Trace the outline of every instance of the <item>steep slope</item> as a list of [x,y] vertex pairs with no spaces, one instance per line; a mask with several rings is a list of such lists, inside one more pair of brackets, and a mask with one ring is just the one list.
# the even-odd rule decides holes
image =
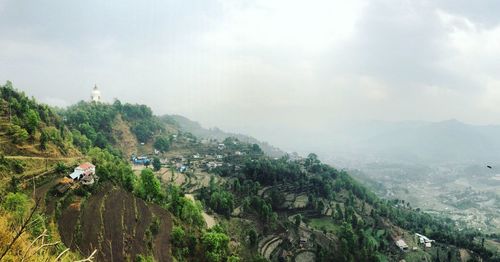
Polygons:
[[73,146],[69,130],[65,128],[61,117],[51,108],[46,105],[40,104],[32,98],[28,98],[24,93],[18,92],[14,89],[11,82],[8,82],[0,88],[0,154],[6,155],[41,156],[49,157],[76,156],[80,155],[77,149]]
[[169,213],[156,205],[147,203],[122,189],[106,183],[94,194],[79,204],[70,205],[62,214],[58,221],[59,229],[63,241],[67,246],[80,251],[85,255],[91,254],[94,250],[98,250],[97,259],[103,261],[119,261],[134,260],[137,255],[152,253],[156,261],[171,261],[170,250],[170,236],[172,221]]
[[117,115],[115,120],[113,121],[112,132],[113,140],[115,141],[114,146],[123,153],[127,156],[129,156],[136,152],[138,147],[139,143],[135,135],[131,132],[131,128],[129,124],[125,121],[123,119],[121,115]]

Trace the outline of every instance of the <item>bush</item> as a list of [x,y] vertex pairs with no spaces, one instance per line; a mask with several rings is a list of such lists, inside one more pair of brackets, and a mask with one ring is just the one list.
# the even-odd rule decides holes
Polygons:
[[13,217],[18,221],[22,221],[22,220],[27,214],[29,207],[30,202],[28,197],[24,194],[20,193],[8,193],[4,200],[2,204],[2,208],[12,213]]
[[58,162],[55,167],[55,171],[58,173],[62,173],[60,174],[67,172],[68,168],[63,162]]
[[24,171],[24,167],[21,162],[22,161],[17,160],[13,160],[15,161],[11,162],[11,166],[13,170],[16,174],[22,174]]
[[8,133],[11,137],[12,138],[12,142],[17,143],[22,143],[26,141],[28,139],[29,135],[27,131],[23,128],[17,125],[13,124],[9,127]]
[[159,171],[161,168],[161,163],[159,158],[157,157],[155,157],[152,162],[153,167],[155,171]]

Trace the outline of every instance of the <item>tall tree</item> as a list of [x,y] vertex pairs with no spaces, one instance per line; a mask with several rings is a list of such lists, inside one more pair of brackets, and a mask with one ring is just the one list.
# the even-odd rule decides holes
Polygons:
[[160,182],[155,176],[151,169],[146,168],[142,170],[140,179],[141,181],[141,188],[142,192],[141,192],[144,198],[149,201],[157,201],[161,199],[161,186]]

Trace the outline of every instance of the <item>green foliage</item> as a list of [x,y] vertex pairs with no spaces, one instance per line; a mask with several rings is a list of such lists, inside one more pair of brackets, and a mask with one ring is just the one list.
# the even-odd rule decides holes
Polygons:
[[[42,127],[54,127],[58,128],[63,126],[61,119],[58,114],[54,112],[51,108],[46,105],[40,104],[33,98],[28,98],[25,94],[14,89],[11,82],[7,81],[6,85],[0,86],[0,105],[9,105],[5,108],[0,108],[6,110],[2,113],[9,116],[10,125],[7,131],[9,135],[14,143],[24,143],[30,136],[32,140],[34,140],[36,132],[41,132]],[[44,149],[45,145],[44,143],[41,148]],[[60,147],[65,145],[57,145]],[[47,141],[41,141],[45,143]]]
[[68,167],[62,162],[57,162],[55,167],[55,171],[58,173],[62,174],[66,172],[68,169]]
[[277,220],[277,213],[273,212],[272,205],[265,200],[259,197],[254,195],[255,196],[248,197],[243,200],[242,207],[245,212],[252,213],[256,214],[261,222],[264,223],[265,228],[274,228],[276,224]]
[[66,119],[66,123],[73,131],[77,130],[80,134],[75,145],[86,146],[86,144],[81,144],[86,140],[81,138],[81,134],[91,141],[93,145],[102,148],[104,148],[115,141],[112,136],[112,125],[118,113],[118,111],[110,105],[102,103],[89,103],[81,101],[75,105],[69,107],[64,111],[62,112]]
[[149,201],[158,202],[162,200],[163,196],[161,190],[161,185],[160,181],[156,177],[151,169],[146,169],[141,170],[140,181],[140,186],[138,190],[139,194],[145,199]]
[[140,254],[136,255],[136,256],[134,260],[134,262],[155,262],[154,257],[152,256],[145,255]]
[[160,222],[161,223],[158,217],[154,217],[152,220],[151,224],[149,230],[150,228],[150,230],[154,237],[155,236],[159,233],[160,226]]
[[8,135],[10,135],[12,139],[12,142],[16,143],[21,143],[25,142],[28,138],[29,137],[29,133],[23,128],[15,124],[11,124],[8,130]]
[[165,202],[168,208],[174,215],[178,217],[183,221],[187,223],[196,227],[203,227],[205,224],[202,214],[202,205],[198,202],[194,202],[187,198],[183,196],[179,187],[173,184],[169,184],[166,191],[166,200]]
[[200,191],[200,197],[206,205],[218,213],[222,214],[229,217],[232,212],[234,208],[234,198],[233,194],[229,191],[222,188],[215,184],[213,177],[211,177],[210,184],[210,188],[202,188]]
[[89,139],[79,131],[77,130],[73,130],[72,132],[73,144],[79,148],[80,148],[81,151],[86,152],[90,149],[92,145],[92,141]]
[[172,230],[171,236],[171,240],[173,248],[171,249],[174,256],[178,260],[182,260],[189,255],[189,251],[188,244],[189,241],[187,236],[185,232],[182,227],[176,226],[174,226]]
[[17,176],[11,176],[11,178],[9,182],[9,186],[8,190],[11,192],[15,193],[18,192],[19,188],[19,185],[21,181]]
[[38,236],[41,235],[46,228],[46,226],[45,228],[46,218],[42,215],[38,213],[35,213],[33,217],[31,221],[32,221],[29,228],[30,233],[34,236]]
[[25,194],[17,192],[19,193],[8,193],[1,205],[2,208],[11,213],[16,220],[20,222],[26,215],[29,210],[30,202],[29,198],[25,195]]
[[258,234],[257,233],[255,229],[253,228],[251,228],[247,233],[249,241],[250,246],[254,247],[257,243]]
[[47,149],[47,144],[49,141],[49,137],[47,133],[46,132],[42,132],[40,138],[40,149],[44,151],[45,150]]
[[304,171],[302,172],[298,163],[288,161],[288,159],[284,157],[276,160],[265,157],[260,157],[262,158],[248,160],[245,164],[243,171],[247,178],[258,182],[264,185],[272,185],[288,181],[294,183],[299,183],[306,179]]
[[296,228],[299,228],[300,224],[302,220],[302,216],[299,214],[297,215],[295,215],[294,218],[294,223]]
[[156,132],[163,129],[158,119],[153,116],[152,110],[148,107],[144,105],[133,105],[128,103],[120,107],[121,111],[125,119],[132,122],[131,131],[136,135],[137,139],[141,142],[148,142],[153,136]]
[[184,246],[185,242],[185,235],[186,235],[182,227],[176,226],[174,226],[172,230],[171,237],[171,241],[173,245],[177,247],[181,247]]
[[92,160],[93,164],[96,165],[96,175],[103,181],[109,180],[120,184],[126,189],[130,191],[134,190],[136,187],[136,177],[131,168],[129,163],[128,163],[123,159],[121,157],[111,153],[108,149],[103,149],[96,147],[89,150],[88,155]]
[[156,138],[156,139],[154,143],[154,147],[161,152],[167,152],[170,148],[170,143],[171,143],[169,138],[164,136],[163,136]]
[[66,118],[66,122],[72,131],[74,137],[74,144],[85,151],[92,145],[102,148],[105,148],[115,143],[112,130],[112,126],[117,116],[121,114],[126,121],[131,125],[130,129],[140,142],[146,142],[151,139],[153,135],[162,129],[162,127],[157,119],[152,113],[151,109],[144,105],[136,105],[128,104],[122,105],[120,101],[116,100],[113,104],[97,103],[88,103],[82,101],[62,112]]
[[201,241],[205,254],[207,261],[214,262],[226,261],[229,250],[228,247],[229,242],[229,238],[226,234],[218,232],[207,232],[202,236]]
[[159,158],[158,157],[154,157],[152,162],[153,168],[155,171],[159,171],[161,168],[161,163]]
[[202,215],[201,216],[202,209],[203,211],[201,204],[198,202],[194,202],[184,197],[182,197],[180,201],[181,205],[179,216],[182,220],[189,224],[200,227],[200,226],[204,226],[205,222]]
[[40,122],[40,118],[38,114],[39,113],[32,109],[29,109],[26,116],[26,124],[25,124],[27,132],[31,135],[35,135],[34,134],[37,129]]

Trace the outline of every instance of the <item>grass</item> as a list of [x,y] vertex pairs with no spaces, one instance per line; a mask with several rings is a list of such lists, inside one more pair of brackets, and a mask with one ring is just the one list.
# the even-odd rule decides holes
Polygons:
[[419,251],[410,251],[406,253],[405,254],[404,258],[407,262],[420,261],[431,261],[431,256],[422,250],[417,250]]
[[320,230],[324,230],[335,233],[338,232],[340,226],[334,223],[336,222],[329,217],[323,217],[321,218],[311,218],[308,224],[313,228]]

